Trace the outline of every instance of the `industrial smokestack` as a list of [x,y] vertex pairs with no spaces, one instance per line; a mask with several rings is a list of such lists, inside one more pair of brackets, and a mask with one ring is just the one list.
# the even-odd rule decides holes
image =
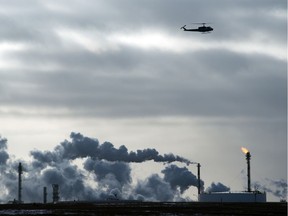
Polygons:
[[245,153],[246,157],[247,165],[247,186],[248,192],[251,192],[251,182],[250,167],[250,163],[251,155],[248,149],[247,149],[243,147],[241,148],[243,153]]
[[198,176],[198,194],[202,193],[201,192],[201,186],[200,173],[200,167],[201,167],[200,163],[197,164]]
[[44,187],[43,190],[43,203],[46,204],[47,202],[47,187]]
[[22,180],[21,175],[22,177],[22,170],[23,172],[22,168],[22,164],[20,163],[19,162],[18,171],[18,203],[22,203]]
[[248,188],[248,192],[251,192],[251,183],[250,168],[250,161],[251,155],[249,151],[246,153],[247,167],[247,174]]
[[53,200],[53,203],[57,203],[59,200],[59,185],[57,184],[52,184],[53,192],[53,198],[52,196]]

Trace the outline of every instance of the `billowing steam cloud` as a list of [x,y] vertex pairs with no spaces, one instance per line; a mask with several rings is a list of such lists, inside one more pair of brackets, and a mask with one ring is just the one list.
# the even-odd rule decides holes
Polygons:
[[54,149],[54,152],[48,152],[32,151],[31,154],[35,159],[44,163],[49,163],[56,162],[60,161],[64,159],[68,159],[72,160],[78,158],[90,157],[96,160],[101,160],[103,159],[109,161],[133,162],[140,163],[148,160],[152,160],[156,162],[167,162],[169,163],[177,161],[186,163],[188,165],[192,163],[187,159],[172,154],[168,154],[160,155],[158,151],[154,149],[147,149],[128,152],[127,148],[123,145],[116,149],[112,144],[108,142],[104,142],[103,144],[99,144],[99,142],[97,139],[93,139],[86,137],[79,133],[71,133],[70,138],[73,140],[70,142],[66,140]]
[[219,182],[217,183],[212,182],[211,186],[209,186],[206,190],[207,193],[220,192],[226,192],[230,191],[230,188],[226,186]]
[[[192,186],[197,187],[198,181],[195,175],[189,171],[187,167],[179,167],[170,162],[181,162],[188,165],[194,163],[177,155],[169,154],[162,155],[154,149],[147,149],[128,152],[126,146],[121,146],[117,149],[111,143],[107,142],[100,144],[98,140],[83,136],[79,133],[71,133],[70,137],[71,141],[66,140],[55,147],[53,151],[31,151],[32,160],[28,162],[22,161],[23,169],[23,192],[22,197],[25,202],[43,202],[43,187],[48,187],[48,201],[52,201],[52,184],[58,184],[60,188],[60,194],[61,200],[84,200],[89,201],[113,199],[145,200],[150,201],[185,201],[184,192]],[[0,202],[4,203],[17,197],[17,189],[18,175],[17,170],[19,161],[16,161],[7,154],[7,139],[0,137]],[[160,162],[165,162],[166,166],[159,174],[153,174],[146,179],[135,182],[131,176],[131,171],[130,162],[139,163],[144,162],[149,160]],[[284,180],[278,181],[266,180],[268,185],[262,185],[258,183],[254,183],[254,187],[273,193],[274,195],[282,198],[287,196],[287,184]],[[206,192],[221,192],[228,191],[231,189],[222,184],[213,182]],[[203,191],[204,183],[201,179],[200,184]]]
[[3,138],[0,135],[0,165],[5,165],[9,157],[8,153],[6,152],[7,146],[7,139]]
[[107,178],[109,179],[113,178],[114,179],[121,184],[121,187],[126,184],[130,184],[131,182],[131,176],[130,178],[131,170],[129,164],[122,162],[118,162],[96,161],[89,158],[85,161],[84,166],[84,168],[89,172],[93,171],[95,175],[95,180],[99,182],[103,182],[103,180]]
[[[171,188],[175,190],[178,188],[180,188],[180,192],[182,193],[186,190],[191,186],[193,186],[197,187],[198,183],[197,177],[190,172],[186,167],[180,168],[175,165],[170,165],[170,166],[165,168],[162,172],[164,175],[164,180],[170,184]],[[203,185],[204,187],[204,183],[202,180],[200,184],[201,185],[203,189]]]
[[142,197],[150,201],[162,200],[169,201],[173,201],[175,197],[175,192],[171,187],[169,183],[165,181],[157,174],[153,174],[148,178],[144,181],[139,181],[135,189],[137,196],[138,197]]
[[257,182],[253,182],[252,184],[255,189],[259,190],[263,190],[267,192],[271,193],[275,196],[281,199],[282,199],[286,200],[287,196],[287,183],[284,179],[278,180],[272,180],[267,178],[266,177],[265,182],[261,183]]
[[[58,184],[60,188],[60,194],[61,200],[95,200],[118,199],[148,200],[155,201],[168,201],[185,200],[180,196],[191,186],[197,186],[196,178],[186,167],[182,168],[170,163],[173,162],[181,162],[188,165],[192,163],[188,160],[179,156],[171,154],[167,154],[161,155],[156,149],[147,149],[128,152],[127,148],[123,145],[116,149],[111,143],[107,142],[100,144],[98,140],[86,137],[79,133],[71,133],[70,137],[71,141],[66,140],[55,147],[53,151],[41,151],[35,150],[31,151],[32,161],[30,162],[21,161],[24,169],[23,178],[23,193],[22,197],[25,202],[42,202],[43,187],[48,187],[48,201],[52,201],[52,184]],[[17,197],[17,186],[18,176],[17,169],[19,161],[13,161],[6,152],[7,146],[7,140],[1,137],[0,142],[0,163],[6,166],[2,166],[2,173],[0,181],[1,187],[0,197],[2,202],[6,202]],[[145,180],[138,180],[136,186],[132,186],[132,182],[130,162],[139,163],[144,162],[149,160],[160,162],[164,162],[169,165],[161,171],[162,175],[153,174]]]
[[[196,176],[194,175],[185,167],[181,168],[173,164],[167,167],[160,172],[164,174],[164,177],[162,178],[157,174],[152,175],[144,181],[139,181],[135,189],[136,199],[143,199],[151,201],[163,200],[168,201],[184,201],[185,199],[181,196],[189,187],[194,186],[196,187],[198,183]],[[201,179],[201,186],[203,187],[204,183]]]

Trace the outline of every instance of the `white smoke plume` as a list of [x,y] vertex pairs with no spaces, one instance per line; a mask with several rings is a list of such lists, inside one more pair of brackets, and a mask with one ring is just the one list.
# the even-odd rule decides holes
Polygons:
[[58,162],[64,159],[72,160],[78,158],[90,157],[96,160],[101,160],[103,159],[109,161],[133,162],[140,163],[145,161],[152,160],[156,162],[166,162],[170,163],[176,161],[185,163],[188,165],[193,163],[187,159],[181,157],[173,154],[168,154],[160,155],[158,151],[154,149],[150,149],[138,150],[135,152],[132,151],[128,152],[128,149],[123,145],[118,148],[120,149],[115,148],[112,143],[106,142],[99,144],[99,140],[85,137],[81,134],[72,132],[70,136],[72,140],[71,142],[66,140],[56,147],[53,152],[48,151],[44,152],[36,151],[32,151],[31,154],[34,159],[40,162],[49,164]]
[[[198,185],[198,181],[197,177],[190,172],[186,167],[180,168],[177,166],[172,164],[164,169],[162,172],[164,175],[164,180],[169,183],[172,189],[175,190],[179,188],[182,195],[190,186],[194,186],[197,187]],[[204,184],[204,183],[201,179],[200,184],[200,185],[203,190]]]
[[6,153],[7,147],[7,139],[3,138],[0,135],[0,165],[5,165],[6,163],[9,158],[9,156],[7,152]]
[[[116,149],[113,144],[106,142],[100,145],[99,140],[83,136],[82,134],[73,132],[70,136],[71,140],[65,140],[55,147],[53,151],[43,151],[34,150],[30,152],[31,157],[31,161],[14,161],[7,153],[7,139],[0,137],[0,152],[1,174],[0,185],[1,183],[0,201],[4,203],[17,197],[18,173],[18,164],[21,162],[23,166],[23,171],[22,182],[23,186],[22,195],[24,202],[43,202],[43,187],[47,187],[48,191],[48,201],[52,201],[52,184],[58,184],[60,189],[60,194],[61,200],[80,200],[93,201],[97,200],[118,199],[148,200],[159,201],[170,201],[185,200],[180,195],[191,186],[196,186],[196,177],[186,167],[180,168],[175,165],[169,163],[176,162],[181,162],[188,165],[192,163],[188,159],[172,154],[167,154],[161,155],[156,149],[147,149],[128,152],[128,149],[123,145]],[[163,177],[157,174],[153,174],[145,180],[139,180],[133,188],[132,183],[131,170],[130,163],[141,163],[149,160],[160,162],[164,162],[169,165],[162,171]],[[76,160],[81,161],[82,166],[77,166]],[[181,179],[177,178],[177,175],[181,175]]]
[[230,187],[228,187],[223,184],[219,182],[218,183],[212,182],[210,186],[207,188],[205,192],[209,193],[218,192],[228,192],[230,191]]
[[[182,157],[171,154],[167,154],[161,155],[156,149],[147,149],[128,152],[128,149],[123,145],[117,149],[111,143],[107,142],[100,144],[97,139],[86,137],[79,133],[71,133],[70,137],[71,141],[65,140],[55,147],[53,151],[43,151],[34,150],[30,152],[31,156],[31,161],[24,161],[16,160],[7,153],[8,143],[7,139],[0,136],[0,202],[5,203],[17,197],[18,183],[18,165],[20,161],[23,166],[23,175],[22,180],[23,184],[22,199],[26,202],[32,202],[39,203],[43,201],[43,187],[48,187],[48,202],[52,202],[52,184],[58,184],[60,188],[60,196],[61,200],[81,200],[90,201],[116,199],[150,201],[180,201],[191,200],[183,197],[184,192],[191,187],[198,187],[198,181],[196,176],[185,167],[179,167],[171,162],[181,162],[187,165],[194,163]],[[139,180],[133,187],[132,182],[130,163],[141,163],[149,160],[160,162],[165,162],[166,166],[159,174],[151,174],[147,179]],[[274,180],[266,179],[264,183],[253,182],[255,189],[263,190],[270,193],[282,199],[286,199],[287,195],[287,183],[283,180],[278,181]],[[219,192],[230,191],[230,188],[220,183],[213,183],[207,188],[206,192]],[[200,181],[201,190],[204,190],[204,181]],[[82,161],[80,166],[75,161]]]
[[253,182],[252,185],[256,190],[260,190],[268,192],[279,198],[281,200],[287,200],[287,181],[286,181],[283,179],[278,180],[274,180],[266,178],[265,181],[261,182]]

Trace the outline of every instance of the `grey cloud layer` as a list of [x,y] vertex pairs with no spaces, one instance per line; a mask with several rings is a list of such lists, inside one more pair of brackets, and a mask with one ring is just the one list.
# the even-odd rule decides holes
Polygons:
[[262,0],[250,1],[232,1],[223,0],[215,2],[210,0],[202,1],[177,1],[173,0],[165,1],[161,0],[157,1],[152,1],[134,2],[130,0],[120,1],[113,1],[98,1],[97,3],[90,1],[81,2],[79,1],[26,1],[24,6],[22,1],[4,2],[2,4],[2,21],[7,28],[4,30],[11,30],[11,32],[20,29],[18,36],[23,36],[25,32],[30,32],[30,37],[36,33],[52,33],[55,27],[87,28],[98,29],[105,31],[110,31],[122,29],[126,30],[131,28],[146,27],[150,28],[154,26],[159,27],[164,27],[174,31],[177,25],[193,22],[216,22],[213,24],[226,30],[224,35],[236,34],[242,32],[241,36],[244,34],[249,35],[253,29],[258,31],[262,29],[281,31],[285,36],[285,20],[277,19],[272,15],[278,12],[285,12],[286,8],[287,2],[283,1]]
[[[231,53],[214,51],[200,53],[188,55],[192,60],[188,64],[180,57],[167,55],[155,56],[156,62],[152,62],[152,58],[144,55],[142,61],[146,61],[145,66],[150,77],[141,74],[141,67],[143,62],[136,63],[132,66],[129,59],[118,64],[113,61],[114,66],[101,62],[101,66],[91,59],[90,65],[80,61],[77,55],[74,62],[68,59],[67,66],[66,70],[53,73],[40,73],[36,71],[18,72],[23,78],[20,82],[24,85],[19,91],[9,92],[9,87],[3,88],[11,97],[1,98],[3,102],[11,103],[20,102],[23,106],[36,105],[43,105],[49,107],[67,107],[77,114],[85,107],[90,114],[95,115],[99,114],[116,116],[143,115],[195,115],[221,115],[276,116],[285,114],[286,83],[285,75],[282,71],[286,64],[278,60],[254,56],[253,61],[248,58]],[[224,66],[221,62],[226,61],[227,58],[232,65]],[[85,71],[84,67],[90,67],[89,71]],[[152,71],[158,67],[157,72]],[[223,54],[219,57],[216,53]],[[73,67],[70,72],[68,67]],[[8,81],[4,86],[9,84],[9,76]],[[73,70],[78,67],[82,69]],[[119,65],[118,69],[113,68]],[[63,58],[62,62],[67,61]]]
[[[244,116],[281,116],[285,113],[286,83],[286,62],[269,56],[264,53],[237,53],[222,47],[205,49],[205,44],[231,42],[247,42],[256,36],[260,41],[270,38],[268,42],[280,47],[286,45],[286,20],[280,16],[286,8],[286,1],[216,1],[150,1],[136,2],[127,1],[83,2],[78,1],[44,2],[29,1],[24,5],[19,1],[12,3],[3,2],[3,7],[0,13],[0,22],[3,27],[0,33],[0,43],[21,43],[28,46],[21,51],[5,51],[5,59],[17,61],[12,68],[4,66],[0,71],[1,105],[25,108],[40,107],[44,109],[64,108],[75,114],[82,115],[87,114],[95,116],[120,116],[189,115],[204,115],[221,116],[225,115]],[[134,45],[117,44],[112,40],[110,45],[104,38],[119,33],[123,35],[140,32],[145,29],[152,34],[158,31],[177,39],[174,46],[182,39],[200,40],[204,45],[201,49],[180,53],[153,49],[142,49]],[[216,30],[211,35],[189,34],[180,31],[179,27],[184,24],[212,20]],[[64,30],[83,33],[84,40],[88,38],[88,45],[78,44],[69,40],[69,34],[59,35]],[[89,51],[89,40],[103,46],[99,52]]]

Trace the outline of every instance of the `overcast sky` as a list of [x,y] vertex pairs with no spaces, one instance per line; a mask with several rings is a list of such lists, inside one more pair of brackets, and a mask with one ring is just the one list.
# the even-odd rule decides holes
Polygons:
[[[221,182],[235,190],[245,190],[246,184],[244,171],[246,166],[245,156],[240,149],[241,145],[251,150],[252,160],[252,181],[259,182],[264,185],[272,181],[287,180],[287,2],[271,0],[147,0],[140,1],[130,0],[37,0],[14,0],[10,1],[0,0],[0,135],[8,140],[8,152],[17,159],[29,160],[29,152],[34,149],[50,150],[68,137],[72,131],[104,141],[110,141],[117,147],[124,145],[130,150],[149,148],[155,148],[161,153],[171,153],[179,155],[202,164],[202,177],[208,186],[212,182]],[[187,28],[196,28],[195,22],[208,22],[215,30],[209,34],[181,31],[180,27],[187,24]],[[142,168],[148,172],[154,164],[148,163]],[[270,193],[268,200],[280,200]],[[190,166],[190,170],[195,173],[195,167]]]

